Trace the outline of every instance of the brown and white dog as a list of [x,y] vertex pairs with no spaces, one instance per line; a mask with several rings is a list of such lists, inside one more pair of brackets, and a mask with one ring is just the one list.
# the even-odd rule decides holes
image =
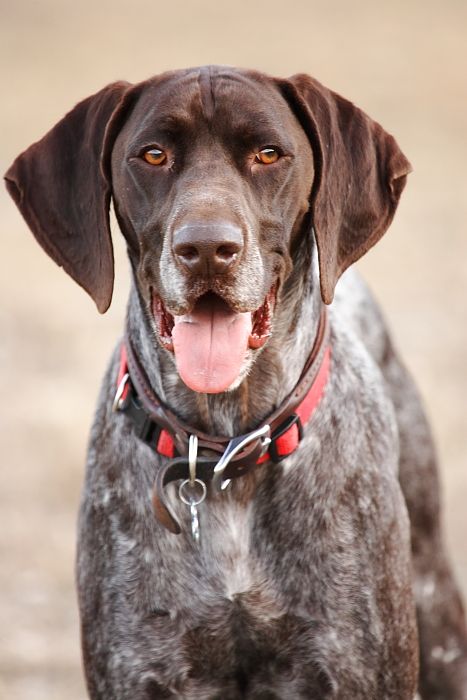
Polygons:
[[436,459],[427,423],[412,381],[396,355],[378,308],[354,271],[343,272],[379,240],[390,224],[411,167],[392,137],[355,106],[304,74],[279,80],[254,71],[209,66],[164,74],[135,85],[116,83],[80,103],[41,140],[19,156],[6,175],[7,186],[41,246],[93,297],[101,313],[111,304],[113,259],[108,216],[111,198],[127,245],[133,273],[125,345],[118,345],[105,378],[92,433],[80,518],[77,571],[85,668],[90,697],[94,700],[324,698],[347,700],[411,700],[418,691],[422,699],[467,699],[467,639],[461,602],[446,561],[440,534]]

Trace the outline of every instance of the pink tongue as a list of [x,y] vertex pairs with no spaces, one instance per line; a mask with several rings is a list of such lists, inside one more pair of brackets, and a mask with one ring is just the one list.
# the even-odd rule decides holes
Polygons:
[[248,341],[252,328],[251,313],[235,313],[219,298],[208,298],[197,303],[195,308],[190,314],[176,317],[172,335],[175,355],[178,371],[185,384],[194,391],[205,393],[218,393],[226,390],[239,375],[248,347]]

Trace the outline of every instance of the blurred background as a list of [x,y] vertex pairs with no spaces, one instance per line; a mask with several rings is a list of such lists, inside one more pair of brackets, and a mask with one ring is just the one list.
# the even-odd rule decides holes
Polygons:
[[[359,265],[383,306],[398,345],[421,389],[434,429],[442,465],[445,534],[458,580],[467,595],[467,472],[466,468],[467,398],[467,4],[462,0],[393,0],[389,3],[298,0],[216,0],[126,1],[0,0],[0,68],[3,91],[0,114],[0,167],[2,174],[16,155],[40,137],[78,101],[116,79],[141,80],[164,70],[208,63],[229,64],[255,68],[281,76],[307,71],[360,106],[394,135],[414,167],[391,231]],[[74,585],[75,531],[88,432],[106,359],[121,331],[128,285],[128,269],[118,231],[114,237],[117,260],[116,290],[111,310],[101,318],[88,297],[40,250],[4,189],[0,191],[1,234],[0,277],[0,419],[2,468],[0,472],[0,698],[11,700],[78,700],[85,697],[80,661],[78,622]]]

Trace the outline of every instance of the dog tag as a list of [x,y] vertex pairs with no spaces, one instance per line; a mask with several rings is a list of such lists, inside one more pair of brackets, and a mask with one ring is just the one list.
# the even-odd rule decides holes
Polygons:
[[190,507],[192,537],[198,545],[200,542],[200,529],[198,513],[198,506],[205,500],[207,492],[207,488],[205,483],[199,479],[195,478],[194,481],[186,479],[179,485],[179,496],[183,503],[184,503]]
[[196,467],[198,447],[198,439],[196,435],[190,435],[189,440],[189,448],[188,457],[190,478],[183,481],[179,487],[179,496],[182,501],[190,507],[192,537],[198,546],[200,542],[200,527],[197,507],[205,500],[207,491],[206,483],[196,477]]

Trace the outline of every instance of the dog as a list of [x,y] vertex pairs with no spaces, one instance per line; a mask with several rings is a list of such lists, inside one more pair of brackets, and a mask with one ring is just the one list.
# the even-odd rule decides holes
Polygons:
[[430,432],[416,389],[395,350],[378,307],[352,266],[387,231],[411,168],[393,137],[354,105],[305,74],[282,80],[254,71],[212,66],[165,73],[138,84],[114,83],[80,103],[43,138],[19,156],[6,174],[6,185],[40,245],[92,297],[101,313],[110,305],[113,283],[113,258],[108,214],[111,200],[127,247],[133,275],[125,336],[116,347],[103,383],[92,432],[79,523],[77,573],[84,665],[89,695],[93,700],[331,698],[346,700],[467,698],[467,637],[461,600],[444,553],[440,529],[436,457]]

